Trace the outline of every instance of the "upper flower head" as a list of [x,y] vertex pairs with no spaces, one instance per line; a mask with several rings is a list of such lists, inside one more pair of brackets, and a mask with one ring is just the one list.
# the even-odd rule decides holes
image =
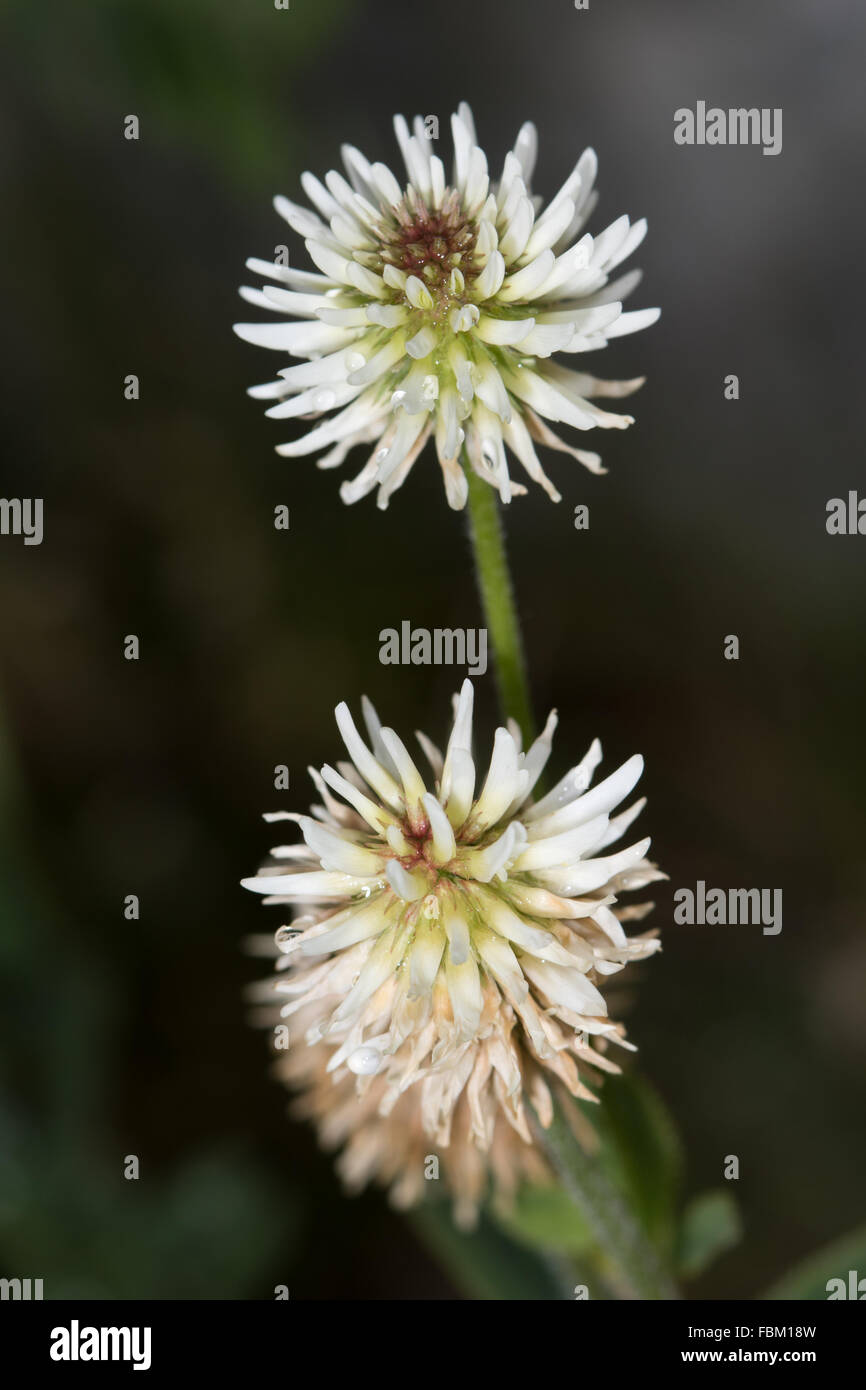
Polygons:
[[370,164],[353,145],[341,150],[348,179],[331,170],[323,183],[307,172],[301,182],[316,214],[279,196],[275,208],[304,240],[319,274],[251,258],[249,268],[286,288],[242,289],[246,301],[287,316],[274,323],[235,325],[243,339],[308,360],[280,371],[278,381],[252,388],[250,395],[277,402],[266,413],[275,418],[325,419],[277,452],[292,457],[330,447],[318,466],[337,467],[356,444],[376,442],[359,476],[341,486],[341,497],[350,504],[377,488],[380,508],[405,479],[428,437],[433,434],[450,506],[464,507],[468,486],[458,458],[464,445],[472,469],[498,490],[503,502],[526,490],[510,478],[505,445],[555,501],[560,496],[543,471],[533,444],[539,442],[571,454],[592,471],[603,472],[598,455],[567,445],[544,422],[544,418],[580,429],[626,427],[633,418],[601,410],[589,398],[626,396],[643,381],[602,381],[554,362],[554,353],[583,353],[655,322],[658,309],[624,313],[621,302],[641,278],[636,270],[609,285],[608,275],[641,243],[647,223],[620,217],[596,237],[580,233],[595,204],[596,155],[588,148],[547,208],[530,190],[538,138],[531,122],[522,127],[497,183],[492,181],[465,102],[452,118],[454,160],[451,182],[419,116],[411,135],[403,116],[394,121],[409,181],[403,186],[383,163]]
[[[642,808],[641,800],[613,818],[610,812],[637,783],[643,763],[637,755],[590,791],[589,784],[602,755],[599,743],[552,790],[535,802],[531,795],[550,753],[556,715],[525,754],[515,728],[497,730],[488,772],[478,779],[471,749],[473,689],[467,680],[456,703],[452,731],[444,756],[422,735],[417,736],[435,774],[430,789],[402,741],[364,704],[370,746],[361,738],[345,705],[338,706],[337,721],[352,762],[312,773],[323,802],[308,816],[279,813],[300,825],[304,843],[275,848],[276,865],[243,882],[274,903],[300,905],[303,914],[277,934],[282,969],[272,987],[289,998],[282,1014],[301,1013],[310,1058],[289,1068],[289,1079],[316,1090],[312,1108],[326,1132],[351,1142],[361,1147],[366,1171],[393,1167],[396,1138],[381,1122],[402,1105],[400,1128],[416,1142],[449,1145],[457,1114],[457,1165],[476,1171],[465,1152],[502,1148],[502,1126],[530,1142],[523,1100],[528,1095],[542,1123],[549,1122],[553,1078],[575,1097],[594,1098],[583,1082],[584,1067],[617,1070],[604,1054],[608,1039],[626,1046],[622,1024],[612,1022],[600,985],[629,961],[649,955],[659,945],[652,934],[627,938],[621,922],[648,912],[649,906],[616,907],[617,894],[662,877],[647,860],[648,838],[608,853]],[[399,1180],[421,1179],[400,1164]]]

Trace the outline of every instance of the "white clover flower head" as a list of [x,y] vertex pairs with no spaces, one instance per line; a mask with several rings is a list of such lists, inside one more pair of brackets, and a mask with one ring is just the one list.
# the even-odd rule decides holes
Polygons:
[[581,231],[595,205],[596,155],[588,148],[548,206],[530,188],[538,140],[532,123],[522,126],[497,183],[491,180],[467,104],[452,117],[454,158],[451,182],[419,116],[411,133],[403,116],[394,122],[406,169],[404,186],[383,163],[370,164],[353,145],[341,149],[347,177],[331,170],[323,183],[308,172],[300,180],[315,213],[278,196],[275,208],[304,240],[317,273],[251,258],[247,267],[279,285],[240,291],[246,301],[280,316],[275,322],[235,325],[242,339],[307,360],[281,370],[277,381],[252,388],[250,395],[273,402],[268,416],[319,421],[297,440],[278,446],[277,453],[292,457],[320,452],[319,467],[337,467],[358,444],[374,444],[358,476],[340,487],[344,502],[353,503],[377,488],[381,508],[404,481],[428,438],[433,435],[450,506],[460,510],[467,501],[467,482],[459,459],[464,448],[472,470],[496,489],[504,503],[527,490],[510,477],[506,447],[554,501],[561,496],[544,473],[534,446],[540,443],[568,453],[595,473],[605,472],[598,456],[561,440],[545,421],[586,429],[627,427],[633,418],[600,409],[591,399],[628,395],[644,380],[606,381],[564,366],[553,355],[584,353],[655,322],[658,309],[623,312],[623,301],[641,278],[636,270],[609,284],[609,275],[643,240],[647,223],[621,216],[596,237]]
[[[663,877],[646,858],[648,838],[610,852],[645,804],[641,799],[616,816],[610,814],[641,776],[642,759],[636,755],[594,788],[589,785],[602,753],[596,740],[582,761],[537,802],[531,796],[550,754],[556,715],[525,753],[516,727],[497,729],[487,774],[480,780],[472,752],[473,687],[467,679],[455,704],[453,726],[444,755],[422,734],[417,736],[434,775],[425,779],[399,736],[364,702],[369,744],[361,737],[345,704],[335,712],[351,761],[310,771],[322,799],[309,816],[277,813],[300,826],[304,843],[274,848],[273,863],[243,885],[302,913],[278,932],[279,970],[260,997],[285,996],[282,1016],[299,1015],[305,1041],[284,1070],[287,1081],[308,1091],[306,1104],[327,1143],[347,1145],[343,1172],[355,1185],[373,1175],[395,1181],[401,1201],[417,1198],[424,1167],[408,1158],[432,1142],[453,1150],[459,1199],[470,1208],[480,1197],[487,1169],[478,1154],[506,1153],[513,1134],[526,1144],[534,1142],[523,1104],[528,1095],[542,1124],[552,1117],[551,1081],[578,1098],[595,1099],[582,1077],[619,1068],[605,1055],[608,1041],[625,1046],[624,1027],[610,1019],[602,987],[606,978],[658,948],[654,933],[628,938],[621,924],[649,912],[651,904],[617,907],[617,895]],[[518,1173],[513,1159],[498,1168]]]

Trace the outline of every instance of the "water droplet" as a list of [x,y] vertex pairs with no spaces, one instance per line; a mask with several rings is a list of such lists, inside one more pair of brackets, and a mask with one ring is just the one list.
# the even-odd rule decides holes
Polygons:
[[379,1051],[375,1047],[363,1046],[356,1049],[347,1059],[347,1065],[352,1072],[357,1075],[374,1075],[379,1069],[381,1059]]
[[336,394],[333,390],[325,389],[316,393],[313,399],[313,403],[315,408],[322,411],[330,410],[336,403]]

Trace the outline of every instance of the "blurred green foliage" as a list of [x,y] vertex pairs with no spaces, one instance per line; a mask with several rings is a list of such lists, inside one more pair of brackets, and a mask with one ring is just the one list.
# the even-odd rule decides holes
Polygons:
[[737,1244],[743,1235],[741,1221],[734,1194],[729,1190],[720,1190],[703,1194],[691,1200],[683,1215],[677,1250],[677,1268],[684,1279],[693,1278],[702,1273],[717,1258]]
[[[826,1300],[830,1291],[828,1287],[831,1280],[842,1280],[845,1286],[845,1296],[851,1297],[849,1271],[855,1271],[854,1288],[866,1277],[866,1227],[862,1227],[812,1254],[801,1262],[768,1290],[763,1297],[773,1300]],[[858,1302],[864,1296],[857,1288]]]
[[74,926],[45,890],[43,877],[21,841],[20,817],[27,814],[6,741],[0,735],[0,1007],[7,1030],[16,1026],[28,1040],[24,1065],[7,1052],[0,1059],[0,1270],[5,1277],[42,1278],[45,1298],[219,1298],[268,1297],[265,1279],[299,1226],[298,1198],[250,1156],[246,1145],[221,1143],[154,1173],[147,1156],[139,1154],[139,1176],[128,1179],[121,1136],[106,1133],[112,1035],[123,994],[102,963],[83,958],[74,942]]
[[[350,0],[291,0],[286,9],[277,9],[270,0],[241,5],[232,0],[96,0],[72,13],[58,5],[36,6],[23,0],[7,0],[3,19],[11,40],[23,43],[37,63],[45,98],[69,107],[70,119],[98,122],[106,105],[143,119],[146,137],[178,142],[219,160],[219,166],[242,184],[252,185],[280,159],[291,160],[295,121],[274,121],[273,90],[283,92],[289,111],[296,76],[322,53],[350,10]],[[285,25],[286,42],[275,42],[275,24]],[[92,99],[94,83],[98,90],[98,103]]]

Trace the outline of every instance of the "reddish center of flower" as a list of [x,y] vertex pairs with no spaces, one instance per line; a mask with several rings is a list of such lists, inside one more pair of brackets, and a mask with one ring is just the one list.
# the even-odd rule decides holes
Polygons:
[[405,272],[422,278],[432,293],[440,287],[448,287],[452,270],[460,270],[466,280],[475,274],[472,262],[476,239],[475,227],[463,212],[457,192],[453,189],[446,194],[439,209],[429,209],[411,188],[395,212],[397,226],[391,228],[382,249],[382,260]]
[[410,852],[399,857],[399,861],[408,872],[426,871],[431,878],[430,889],[434,891],[442,875],[444,866],[438,863],[433,852],[433,843],[429,825],[426,821],[422,824],[413,828],[409,821],[405,820],[400,827],[404,837],[411,847]]
[[411,847],[410,853],[402,857],[401,861],[406,868],[410,869],[431,862],[432,839],[429,826],[426,822],[414,829],[408,820],[404,820],[400,828],[405,839]]

